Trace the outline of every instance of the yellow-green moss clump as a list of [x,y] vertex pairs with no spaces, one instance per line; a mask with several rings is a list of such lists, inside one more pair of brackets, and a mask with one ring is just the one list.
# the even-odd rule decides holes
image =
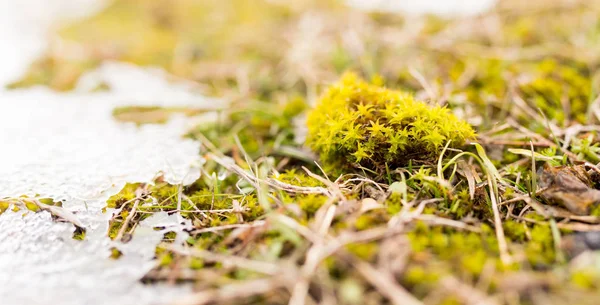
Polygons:
[[346,73],[339,82],[331,86],[320,99],[316,107],[308,116],[308,134],[307,143],[316,151],[320,153],[322,160],[326,163],[333,164],[343,161],[356,166],[364,166],[378,169],[408,164],[409,160],[430,161],[436,158],[444,146],[450,141],[452,146],[462,145],[466,140],[475,137],[475,132],[468,123],[457,118],[446,108],[438,106],[431,106],[415,99],[408,93],[392,90],[368,83],[351,73]]

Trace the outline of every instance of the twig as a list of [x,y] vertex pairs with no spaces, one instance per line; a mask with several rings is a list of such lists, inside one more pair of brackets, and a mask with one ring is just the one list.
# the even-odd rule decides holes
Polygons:
[[445,276],[440,282],[441,286],[449,292],[455,294],[465,302],[465,304],[472,305],[499,305],[500,303],[473,287],[461,282],[453,276]]
[[232,229],[241,228],[247,228],[260,227],[266,225],[266,222],[263,220],[260,220],[256,221],[252,222],[254,223],[246,224],[232,224],[214,227],[203,228],[201,229],[197,229],[189,233],[192,234],[198,234],[210,232],[214,232]]
[[137,210],[137,208],[141,200],[137,199],[134,203],[132,209],[126,218],[118,232],[118,233],[115,238],[115,240],[122,240],[123,236],[129,225],[129,224],[135,215]]
[[282,271],[279,266],[275,264],[267,262],[254,260],[236,256],[219,254],[195,248],[185,247],[174,245],[170,245],[167,249],[181,254],[196,257],[211,262],[219,262],[226,266],[233,266],[242,269],[250,270],[259,273],[270,275],[274,275]]
[[174,305],[199,305],[212,303],[217,301],[221,303],[238,299],[247,298],[256,295],[264,294],[286,286],[287,285],[287,281],[281,277],[270,277],[272,278],[252,280],[231,284],[225,285],[218,289],[214,289],[206,290],[192,294],[174,303]]
[[36,199],[31,200],[41,209],[49,212],[53,215],[61,218],[65,220],[82,229],[85,229],[85,225],[71,212],[61,207],[49,205],[43,203]]
[[393,276],[388,271],[377,269],[371,265],[350,255],[344,255],[350,260],[353,267],[374,287],[383,295],[390,300],[392,304],[399,305],[419,305],[423,303],[410,294],[407,290],[397,283]]

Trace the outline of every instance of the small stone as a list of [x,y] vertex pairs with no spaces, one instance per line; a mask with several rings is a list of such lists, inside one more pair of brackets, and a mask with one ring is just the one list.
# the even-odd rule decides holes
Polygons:
[[586,245],[592,250],[600,250],[600,232],[584,232],[579,234],[583,235],[583,239]]

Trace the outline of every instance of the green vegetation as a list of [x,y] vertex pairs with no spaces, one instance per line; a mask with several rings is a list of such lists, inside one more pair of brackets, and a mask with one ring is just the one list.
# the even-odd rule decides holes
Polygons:
[[[165,212],[190,222],[185,243],[174,242],[182,231],[166,233],[156,252],[156,266],[142,281],[194,282],[199,292],[191,303],[303,304],[582,304],[599,299],[600,271],[593,260],[600,220],[600,130],[599,77],[600,5],[592,1],[501,1],[491,12],[469,18],[405,17],[388,13],[366,13],[333,1],[288,2],[259,0],[207,1],[144,1],[117,0],[97,15],[60,30],[58,41],[14,87],[44,84],[58,90],[71,90],[80,75],[110,58],[145,66],[159,66],[173,74],[199,83],[206,93],[232,101],[220,110],[141,107],[115,108],[115,119],[144,125],[165,122],[173,112],[194,115],[209,112],[217,119],[190,129],[186,136],[201,142],[204,162],[199,180],[188,186],[170,185],[159,178],[152,184],[130,183],[107,202],[106,212],[112,216],[108,237],[126,243],[140,222],[157,212]],[[0,212],[10,208],[41,208],[30,198],[0,200]],[[110,257],[118,260],[123,255],[116,246]],[[85,239],[85,232],[75,232],[75,239]],[[70,45],[79,57],[69,56]]]
[[345,74],[338,83],[330,87],[320,99],[315,109],[309,113],[307,121],[308,127],[308,144],[316,151],[320,153],[323,162],[336,162],[343,161],[382,171],[386,168],[409,164],[410,160],[432,161],[437,159],[444,145],[460,146],[468,139],[474,139],[476,133],[467,123],[456,118],[448,109],[437,106],[429,106],[423,102],[417,101],[409,94],[384,88],[364,82],[353,74]]

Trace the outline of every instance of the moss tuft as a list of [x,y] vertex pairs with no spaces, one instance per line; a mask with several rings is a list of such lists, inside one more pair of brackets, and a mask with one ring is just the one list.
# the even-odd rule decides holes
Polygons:
[[452,146],[459,146],[476,134],[470,125],[454,116],[448,109],[438,106],[430,106],[423,102],[416,100],[409,94],[367,83],[354,74],[346,73],[338,83],[331,86],[321,98],[316,107],[308,116],[308,144],[319,153],[325,163],[336,163],[340,161],[357,166],[365,166],[382,170],[387,166],[398,166],[407,164],[411,160],[434,160],[445,144],[451,141]]

